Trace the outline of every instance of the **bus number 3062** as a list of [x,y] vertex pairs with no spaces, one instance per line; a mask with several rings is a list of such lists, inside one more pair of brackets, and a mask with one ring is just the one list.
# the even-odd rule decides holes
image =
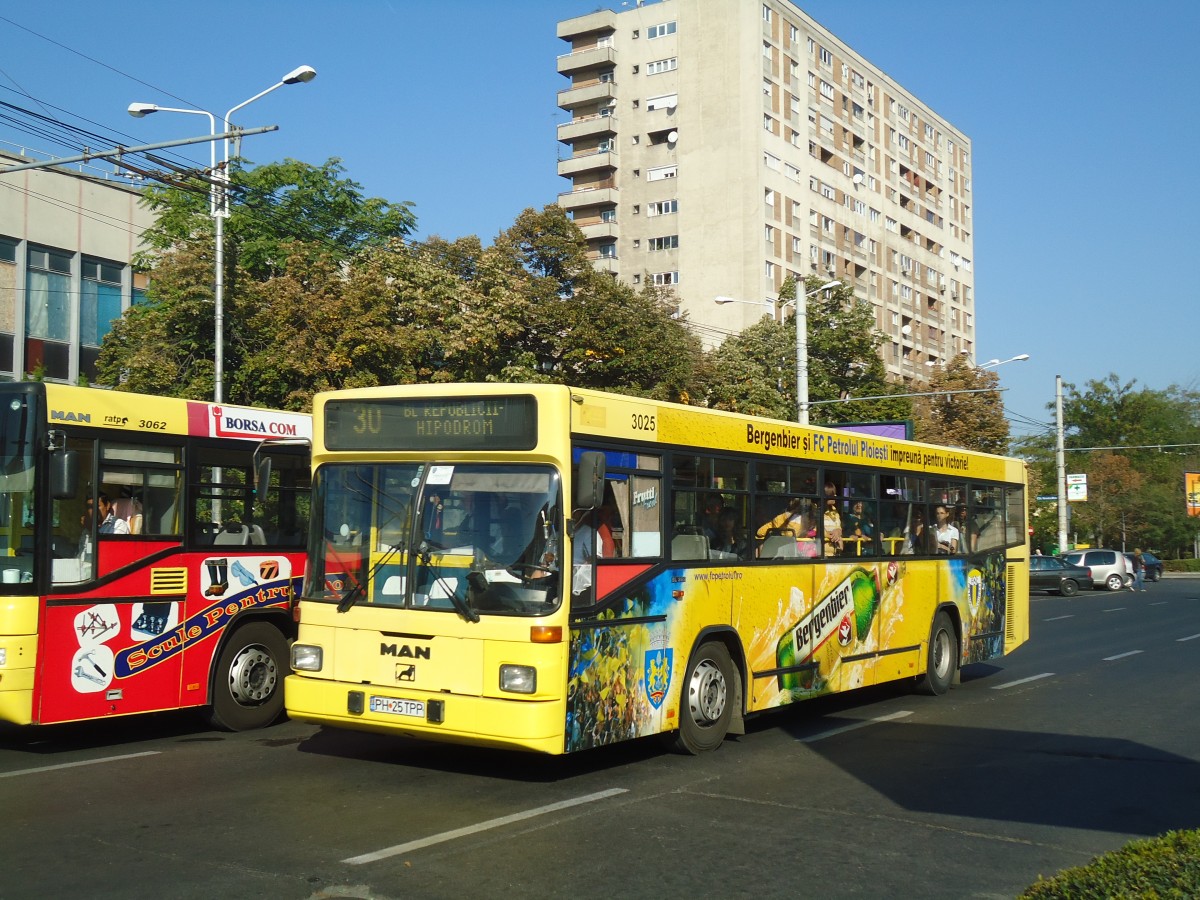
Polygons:
[[656,427],[655,419],[655,415],[650,415],[634,413],[632,416],[632,426],[634,430],[654,431]]

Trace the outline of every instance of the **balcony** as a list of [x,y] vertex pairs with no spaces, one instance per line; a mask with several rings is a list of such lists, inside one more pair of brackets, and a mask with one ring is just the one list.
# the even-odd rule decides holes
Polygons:
[[557,104],[559,108],[570,110],[585,105],[611,101],[615,100],[615,90],[616,86],[614,82],[598,82],[593,84],[571,88],[559,92],[557,96]]
[[598,150],[560,160],[558,164],[558,175],[565,177],[572,177],[581,173],[605,169],[615,168],[617,164],[616,152],[607,150]]
[[598,137],[616,132],[616,116],[595,114],[588,116],[577,118],[559,125],[557,131],[557,138],[560,142],[570,144],[580,139]]
[[611,46],[596,46],[578,50],[559,56],[557,60],[557,71],[561,74],[566,75],[602,66],[610,68],[615,64],[615,49]]
[[595,187],[586,187],[576,190],[560,193],[557,199],[558,205],[567,211],[572,211],[594,207],[611,207],[617,204],[619,197],[619,191],[612,186],[610,181]]
[[588,241],[605,239],[612,240],[616,238],[618,233],[618,227],[616,222],[598,222],[580,226],[580,230]]
[[596,256],[590,258],[594,270],[603,273],[614,275],[619,274],[619,264],[618,260],[615,256],[605,257]]
[[611,33],[615,31],[617,22],[616,13],[610,10],[600,10],[593,13],[559,22],[556,31],[557,37],[566,40],[592,33]]

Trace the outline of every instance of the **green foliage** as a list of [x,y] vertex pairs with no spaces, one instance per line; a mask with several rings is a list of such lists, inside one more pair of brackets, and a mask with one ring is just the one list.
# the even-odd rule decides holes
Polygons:
[[[905,419],[910,415],[911,405],[903,398],[827,405],[818,401],[886,395],[902,391],[887,381],[885,367],[877,351],[884,338],[874,327],[875,317],[869,303],[856,301],[850,288],[838,287],[806,298],[809,402],[819,404],[810,407],[810,419],[814,424]],[[700,373],[709,406],[793,421],[797,413],[796,373],[797,366],[795,318],[790,316],[783,324],[766,318],[733,336],[707,355]],[[790,278],[779,291],[784,302],[799,290]],[[818,290],[823,282],[811,278],[803,287],[805,294]]]
[[[694,388],[693,373],[700,351],[698,341],[675,315],[676,303],[669,293],[652,287],[637,291],[593,270],[582,233],[558,206],[526,211],[487,248],[475,237],[410,246],[398,237],[411,221],[406,208],[362,199],[333,164],[318,170],[291,162],[238,176],[240,182],[271,193],[274,213],[264,218],[250,209],[236,212],[226,239],[237,249],[226,278],[225,400],[303,410],[317,391],[355,386],[433,382],[542,381],[601,388],[663,399],[684,400]],[[206,213],[189,193],[164,188],[155,194],[163,215],[151,241],[155,248],[147,304],[131,310],[113,327],[97,363],[102,382],[131,390],[200,398],[213,395],[212,240],[206,233],[186,231]],[[280,228],[284,220],[297,224],[298,237],[289,238]]]
[[1068,869],[1049,879],[1038,881],[1020,895],[1019,900],[1090,900],[1094,898],[1145,898],[1151,900],[1158,898],[1189,898],[1200,896],[1200,833],[1193,831],[1167,833],[1156,838],[1132,842],[1119,850],[1096,858],[1086,866]]
[[982,370],[969,363],[965,357],[955,357],[947,366],[932,371],[927,391],[941,393],[914,399],[915,435],[917,440],[991,453],[1004,454],[1008,452],[1010,432],[998,389],[999,377],[994,371]]
[[[1183,473],[1200,469],[1200,393],[1173,386],[1162,392],[1137,387],[1136,381],[1122,382],[1115,373],[1105,379],[1089,381],[1082,391],[1072,384],[1064,384],[1063,409],[1067,472],[1087,474],[1089,501],[1071,504],[1071,535],[1096,546],[1139,546],[1151,548],[1163,558],[1190,555],[1197,524],[1186,516]],[[1046,486],[1057,484],[1053,433],[1024,440],[1018,446]],[[1035,525],[1035,541],[1056,540],[1057,515],[1042,515]]]

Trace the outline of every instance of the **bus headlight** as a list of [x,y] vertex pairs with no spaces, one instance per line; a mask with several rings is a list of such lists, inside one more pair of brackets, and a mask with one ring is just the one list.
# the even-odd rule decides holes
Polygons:
[[321,646],[296,643],[292,645],[291,662],[293,670],[317,672],[322,670],[323,663],[323,650]]
[[536,692],[536,667],[506,664],[500,666],[500,690],[513,693],[532,694]]

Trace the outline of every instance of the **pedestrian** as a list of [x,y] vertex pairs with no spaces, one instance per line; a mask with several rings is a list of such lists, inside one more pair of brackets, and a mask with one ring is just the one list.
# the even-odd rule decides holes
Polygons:
[[1133,562],[1134,582],[1130,589],[1143,592],[1147,589],[1144,588],[1144,579],[1145,563],[1142,552],[1139,548],[1135,548],[1132,558]]

